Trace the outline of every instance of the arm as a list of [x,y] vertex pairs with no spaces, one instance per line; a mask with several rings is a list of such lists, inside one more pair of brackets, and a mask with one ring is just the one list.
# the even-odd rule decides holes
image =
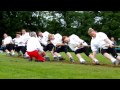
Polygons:
[[107,38],[106,37],[105,42],[109,44],[106,46],[113,48],[111,47],[115,47],[114,46],[109,38]]
[[95,52],[97,51],[93,51],[93,57],[95,58],[97,53]]
[[41,52],[44,52],[43,48],[39,42],[40,41],[36,40],[36,45],[37,49]]
[[61,43],[57,43],[56,46],[64,46],[66,44]]

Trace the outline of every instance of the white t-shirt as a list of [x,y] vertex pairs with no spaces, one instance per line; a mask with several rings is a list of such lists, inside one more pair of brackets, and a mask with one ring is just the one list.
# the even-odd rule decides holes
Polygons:
[[25,34],[20,37],[21,39],[21,45],[24,46],[25,46],[30,37],[29,34],[30,33],[27,33]]
[[38,50],[42,52],[43,52],[43,48],[39,42],[37,38],[33,37],[29,37],[31,38],[27,41],[27,51],[30,52],[35,51],[33,50]]
[[12,43],[13,43],[12,38],[13,37],[9,36],[7,37],[3,40],[3,44],[6,45]]
[[54,35],[55,39],[50,41],[52,42],[52,43],[55,47],[58,43],[62,43],[62,36],[58,33]]
[[[73,34],[70,36],[69,35],[70,41],[69,40],[68,45],[72,51],[75,51],[80,48],[78,47],[82,42],[82,45],[88,45],[84,40],[80,39],[77,35]],[[79,47],[82,48],[84,47]]]
[[101,32],[97,32],[96,35],[96,37],[94,39],[92,36],[91,43],[91,49],[92,51],[96,51],[97,52],[99,48],[107,49],[108,47],[105,46],[108,45],[108,43],[104,40],[107,39],[112,43],[111,39],[110,41],[109,39],[105,33]]
[[38,37],[39,42],[46,46],[48,41],[48,37],[49,33],[46,31],[43,33],[43,37]]
[[19,36],[18,38],[14,38],[13,41],[15,45],[22,46],[20,45],[21,39]]

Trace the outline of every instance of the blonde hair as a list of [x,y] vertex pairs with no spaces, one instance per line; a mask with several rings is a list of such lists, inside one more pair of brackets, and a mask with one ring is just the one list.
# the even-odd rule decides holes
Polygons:
[[88,34],[89,34],[94,31],[96,31],[92,28],[89,28],[88,30]]
[[50,40],[50,37],[54,36],[54,34],[49,34],[48,37]]

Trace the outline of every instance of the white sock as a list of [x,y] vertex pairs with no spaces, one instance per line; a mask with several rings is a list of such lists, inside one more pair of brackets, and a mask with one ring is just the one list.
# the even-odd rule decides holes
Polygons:
[[96,62],[99,62],[96,58],[92,59]]
[[114,62],[117,60],[115,58],[111,58],[111,61]]
[[13,55],[15,55],[14,51],[12,54]]
[[58,55],[58,57],[61,57],[61,55]]
[[85,60],[82,58],[80,58],[80,62],[84,62]]
[[7,54],[10,54],[10,52],[7,52]]

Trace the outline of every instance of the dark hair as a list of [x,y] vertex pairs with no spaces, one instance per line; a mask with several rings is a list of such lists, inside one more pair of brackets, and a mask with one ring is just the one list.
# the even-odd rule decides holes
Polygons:
[[21,32],[16,32],[16,34],[20,34],[21,36]]
[[62,39],[63,44],[64,43],[64,39],[68,36],[63,36]]

